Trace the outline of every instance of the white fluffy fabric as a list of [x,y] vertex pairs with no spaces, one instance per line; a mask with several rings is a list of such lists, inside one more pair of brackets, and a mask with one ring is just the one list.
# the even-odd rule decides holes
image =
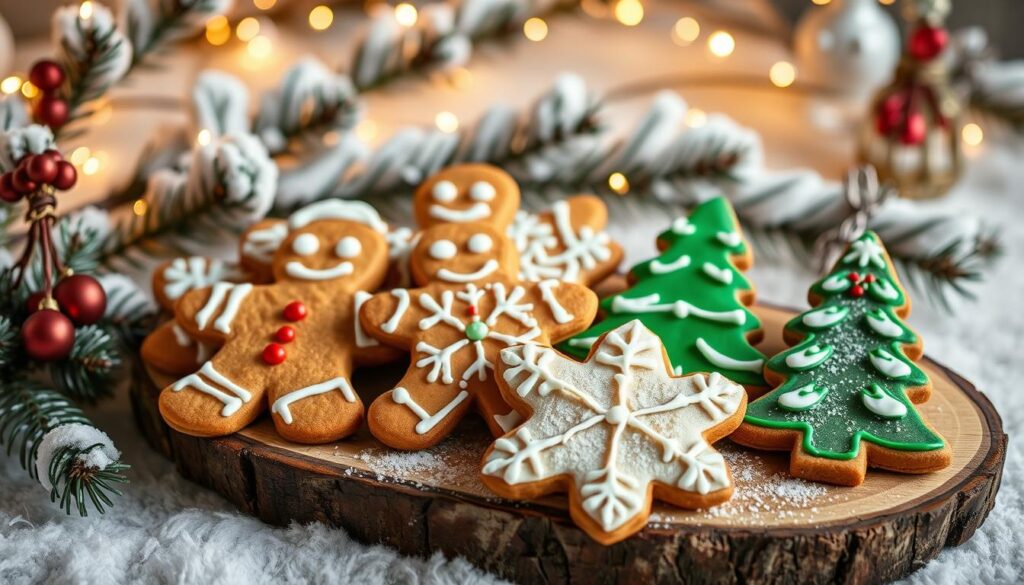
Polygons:
[[[47,582],[306,583],[488,583],[497,581],[460,560],[405,558],[388,549],[355,543],[344,532],[319,525],[274,528],[242,515],[219,496],[181,479],[170,465],[146,446],[135,431],[125,395],[91,413],[97,425],[110,433],[133,468],[126,494],[105,517],[69,518],[49,502],[45,492],[20,469],[15,459],[0,460],[0,582],[13,584]],[[1014,222],[1024,221],[1024,200],[1017,186],[1024,184],[1024,169],[1010,152],[990,151],[970,163],[971,169],[962,185],[941,205],[979,215],[1003,231],[1006,255],[977,291],[978,301],[960,303],[953,318],[917,299],[909,322],[923,335],[927,353],[972,380],[996,405],[1010,439],[1002,485],[995,508],[969,543],[947,550],[907,579],[911,584],[1024,582],[1024,478],[1024,364],[1020,349],[1024,344],[1024,312],[1019,305],[1024,291],[1024,228]],[[762,300],[805,308],[806,288],[815,276],[808,271],[762,263],[750,273]],[[615,237],[627,242],[632,262],[653,253],[652,233],[668,223],[668,218],[655,218],[643,228],[632,217],[616,217]]]

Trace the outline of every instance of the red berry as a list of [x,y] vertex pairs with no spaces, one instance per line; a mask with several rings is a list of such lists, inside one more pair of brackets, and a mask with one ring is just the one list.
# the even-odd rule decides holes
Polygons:
[[12,203],[16,202],[21,199],[22,195],[15,187],[13,183],[13,172],[8,172],[0,176],[0,199]]
[[908,52],[914,58],[920,61],[928,61],[938,56],[947,45],[949,37],[946,29],[939,27],[922,26],[914,31],[910,37],[908,45]]
[[924,142],[927,129],[924,116],[920,112],[916,112],[909,115],[907,119],[901,135],[901,142],[906,145],[917,145]]
[[29,74],[29,81],[38,88],[46,93],[55,90],[64,82],[65,76],[63,69],[59,64],[51,60],[44,60],[37,61],[32,67]]
[[264,349],[262,353],[262,358],[265,363],[269,365],[278,365],[284,362],[286,358],[286,350],[282,345],[275,343],[269,343]]
[[12,182],[13,187],[21,194],[29,194],[35,192],[40,186],[28,176],[27,169],[23,166],[19,166],[19,168],[13,173]]
[[47,154],[40,154],[29,157],[26,167],[28,176],[34,181],[43,184],[51,184],[56,177],[58,165],[57,161]]
[[296,336],[296,332],[293,327],[286,325],[279,328],[274,335],[274,339],[282,343],[288,343],[294,340]]
[[870,283],[874,283],[876,279],[874,275],[873,274],[869,274],[864,278],[865,282]]
[[292,301],[284,308],[283,315],[286,320],[294,322],[304,320],[307,315],[307,307],[300,301]]
[[27,354],[35,360],[44,361],[54,361],[66,358],[70,352],[74,341],[74,326],[68,317],[58,311],[50,309],[44,309],[34,313],[27,318],[22,325],[21,330],[22,340]]
[[864,294],[864,288],[860,285],[854,285],[850,290],[850,294],[854,297],[862,297]]
[[52,128],[58,128],[64,125],[67,121],[69,114],[69,108],[67,102],[60,98],[50,95],[44,95],[37,103],[35,107],[35,120]]
[[57,173],[55,178],[51,184],[56,188],[60,190],[67,190],[73,187],[77,181],[77,171],[72,163],[65,161],[59,161],[57,164]]
[[850,272],[847,277],[847,279],[854,282],[859,281],[860,277],[859,273],[855,272]]

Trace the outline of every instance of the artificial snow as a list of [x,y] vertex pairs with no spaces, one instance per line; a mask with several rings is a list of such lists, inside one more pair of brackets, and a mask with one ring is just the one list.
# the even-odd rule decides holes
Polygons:
[[115,462],[122,456],[106,433],[90,425],[78,423],[72,423],[59,426],[46,433],[39,445],[37,453],[36,469],[39,482],[48,492],[53,487],[49,478],[49,468],[54,454],[59,450],[66,447],[89,450],[77,458],[82,464],[90,468],[103,469]]

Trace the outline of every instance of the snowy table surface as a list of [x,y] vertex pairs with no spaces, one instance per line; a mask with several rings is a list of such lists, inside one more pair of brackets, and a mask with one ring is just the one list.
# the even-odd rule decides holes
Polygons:
[[[100,428],[107,430],[132,466],[130,487],[111,512],[102,517],[65,517],[11,458],[0,460],[0,582],[11,583],[80,581],[97,583],[146,582],[260,583],[265,582],[496,582],[459,559],[403,557],[392,550],[355,543],[343,531],[319,525],[273,528],[240,514],[218,495],[180,478],[170,464],[148,447],[135,430],[125,392],[89,413]],[[907,580],[912,583],[1019,582],[1024,578],[1024,537],[1019,529],[1024,522],[1024,394],[1018,390],[1024,375],[1024,311],[1017,305],[1024,294],[1024,192],[1024,167],[1019,162],[1023,145],[997,145],[991,140],[971,155],[964,179],[940,205],[982,216],[1002,232],[1006,254],[981,286],[975,287],[977,301],[959,303],[953,316],[917,301],[909,322],[924,336],[926,353],[969,379],[996,404],[1010,439],[1003,482],[994,511],[969,543],[946,551]],[[548,40],[539,44],[518,43],[507,52],[485,52],[473,60],[474,88],[461,94],[450,90],[417,95],[417,108],[400,108],[415,86],[404,82],[370,99],[371,114],[380,120],[383,137],[396,126],[427,122],[443,107],[469,119],[498,97],[520,106],[549,85],[558,70],[575,69],[597,88],[615,87],[634,61],[617,54],[618,41],[638,42],[639,29],[656,25],[666,32],[676,17],[654,11],[640,28],[609,27],[601,44],[580,42],[594,31],[572,17],[555,17]],[[832,129],[812,126],[819,105],[812,99],[783,92],[753,93],[710,87],[689,90],[673,87],[702,110],[725,112],[763,133],[769,167],[810,166],[835,179],[852,154],[852,142]],[[147,129],[185,119],[180,113],[160,115],[128,111],[89,135],[90,145],[105,149],[117,164],[107,173],[84,179],[80,197],[87,202],[124,177]],[[793,263],[760,264],[749,273],[763,301],[804,308],[806,290],[815,275]],[[146,74],[129,92],[161,90],[183,95],[189,75],[203,64],[228,68],[235,56],[216,56],[192,49],[170,59],[167,69]],[[687,71],[710,71],[719,65],[696,47],[668,50],[667,32],[646,52],[644,73],[652,76],[685,65]],[[737,32],[736,66],[761,73],[785,52],[778,42]],[[653,216],[641,231],[634,224],[612,226],[612,232],[628,249],[627,265],[655,252],[649,235],[668,224],[669,218]],[[341,50],[304,37],[275,55],[275,66],[281,66],[311,50],[335,63]],[[616,106],[623,120],[632,120],[649,97]],[[249,83],[265,86],[277,76],[249,71]],[[20,63],[30,62],[35,55],[29,51],[17,55]],[[350,22],[340,21],[337,36],[352,28]]]

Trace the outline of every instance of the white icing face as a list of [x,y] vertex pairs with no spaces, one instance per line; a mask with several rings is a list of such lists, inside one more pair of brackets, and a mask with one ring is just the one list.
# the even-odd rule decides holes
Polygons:
[[484,164],[468,163],[446,167],[422,183],[414,194],[414,209],[417,223],[424,228],[443,223],[489,222],[506,229],[519,207],[520,196],[518,184],[509,174],[499,168]]
[[472,235],[467,244],[468,249],[471,253],[478,254],[489,252],[493,246],[493,240],[488,235],[481,233]]
[[292,245],[293,252],[301,256],[310,256],[318,252],[320,247],[319,240],[315,235],[308,233],[300,235],[293,240]]
[[351,236],[346,236],[339,241],[335,250],[336,254],[341,258],[345,258],[350,259],[359,256],[362,250],[362,246],[358,238]]
[[470,188],[470,196],[474,201],[485,202],[492,201],[496,195],[496,189],[491,183],[484,181],[476,181]]
[[437,260],[448,260],[454,258],[457,253],[457,246],[450,240],[438,240],[431,245],[429,249],[429,253],[431,257]]
[[[453,283],[468,283],[482,280],[502,271],[509,274],[514,273],[514,259],[507,256],[515,251],[514,244],[498,230],[487,224],[476,224],[471,231],[464,225],[442,224],[434,226],[423,232],[412,256],[412,263],[415,278],[420,282],[441,281]],[[513,264],[503,266],[503,262],[511,260]]]
[[442,180],[435,184],[431,192],[434,200],[441,203],[451,203],[458,197],[458,189],[455,184],[450,181]]

